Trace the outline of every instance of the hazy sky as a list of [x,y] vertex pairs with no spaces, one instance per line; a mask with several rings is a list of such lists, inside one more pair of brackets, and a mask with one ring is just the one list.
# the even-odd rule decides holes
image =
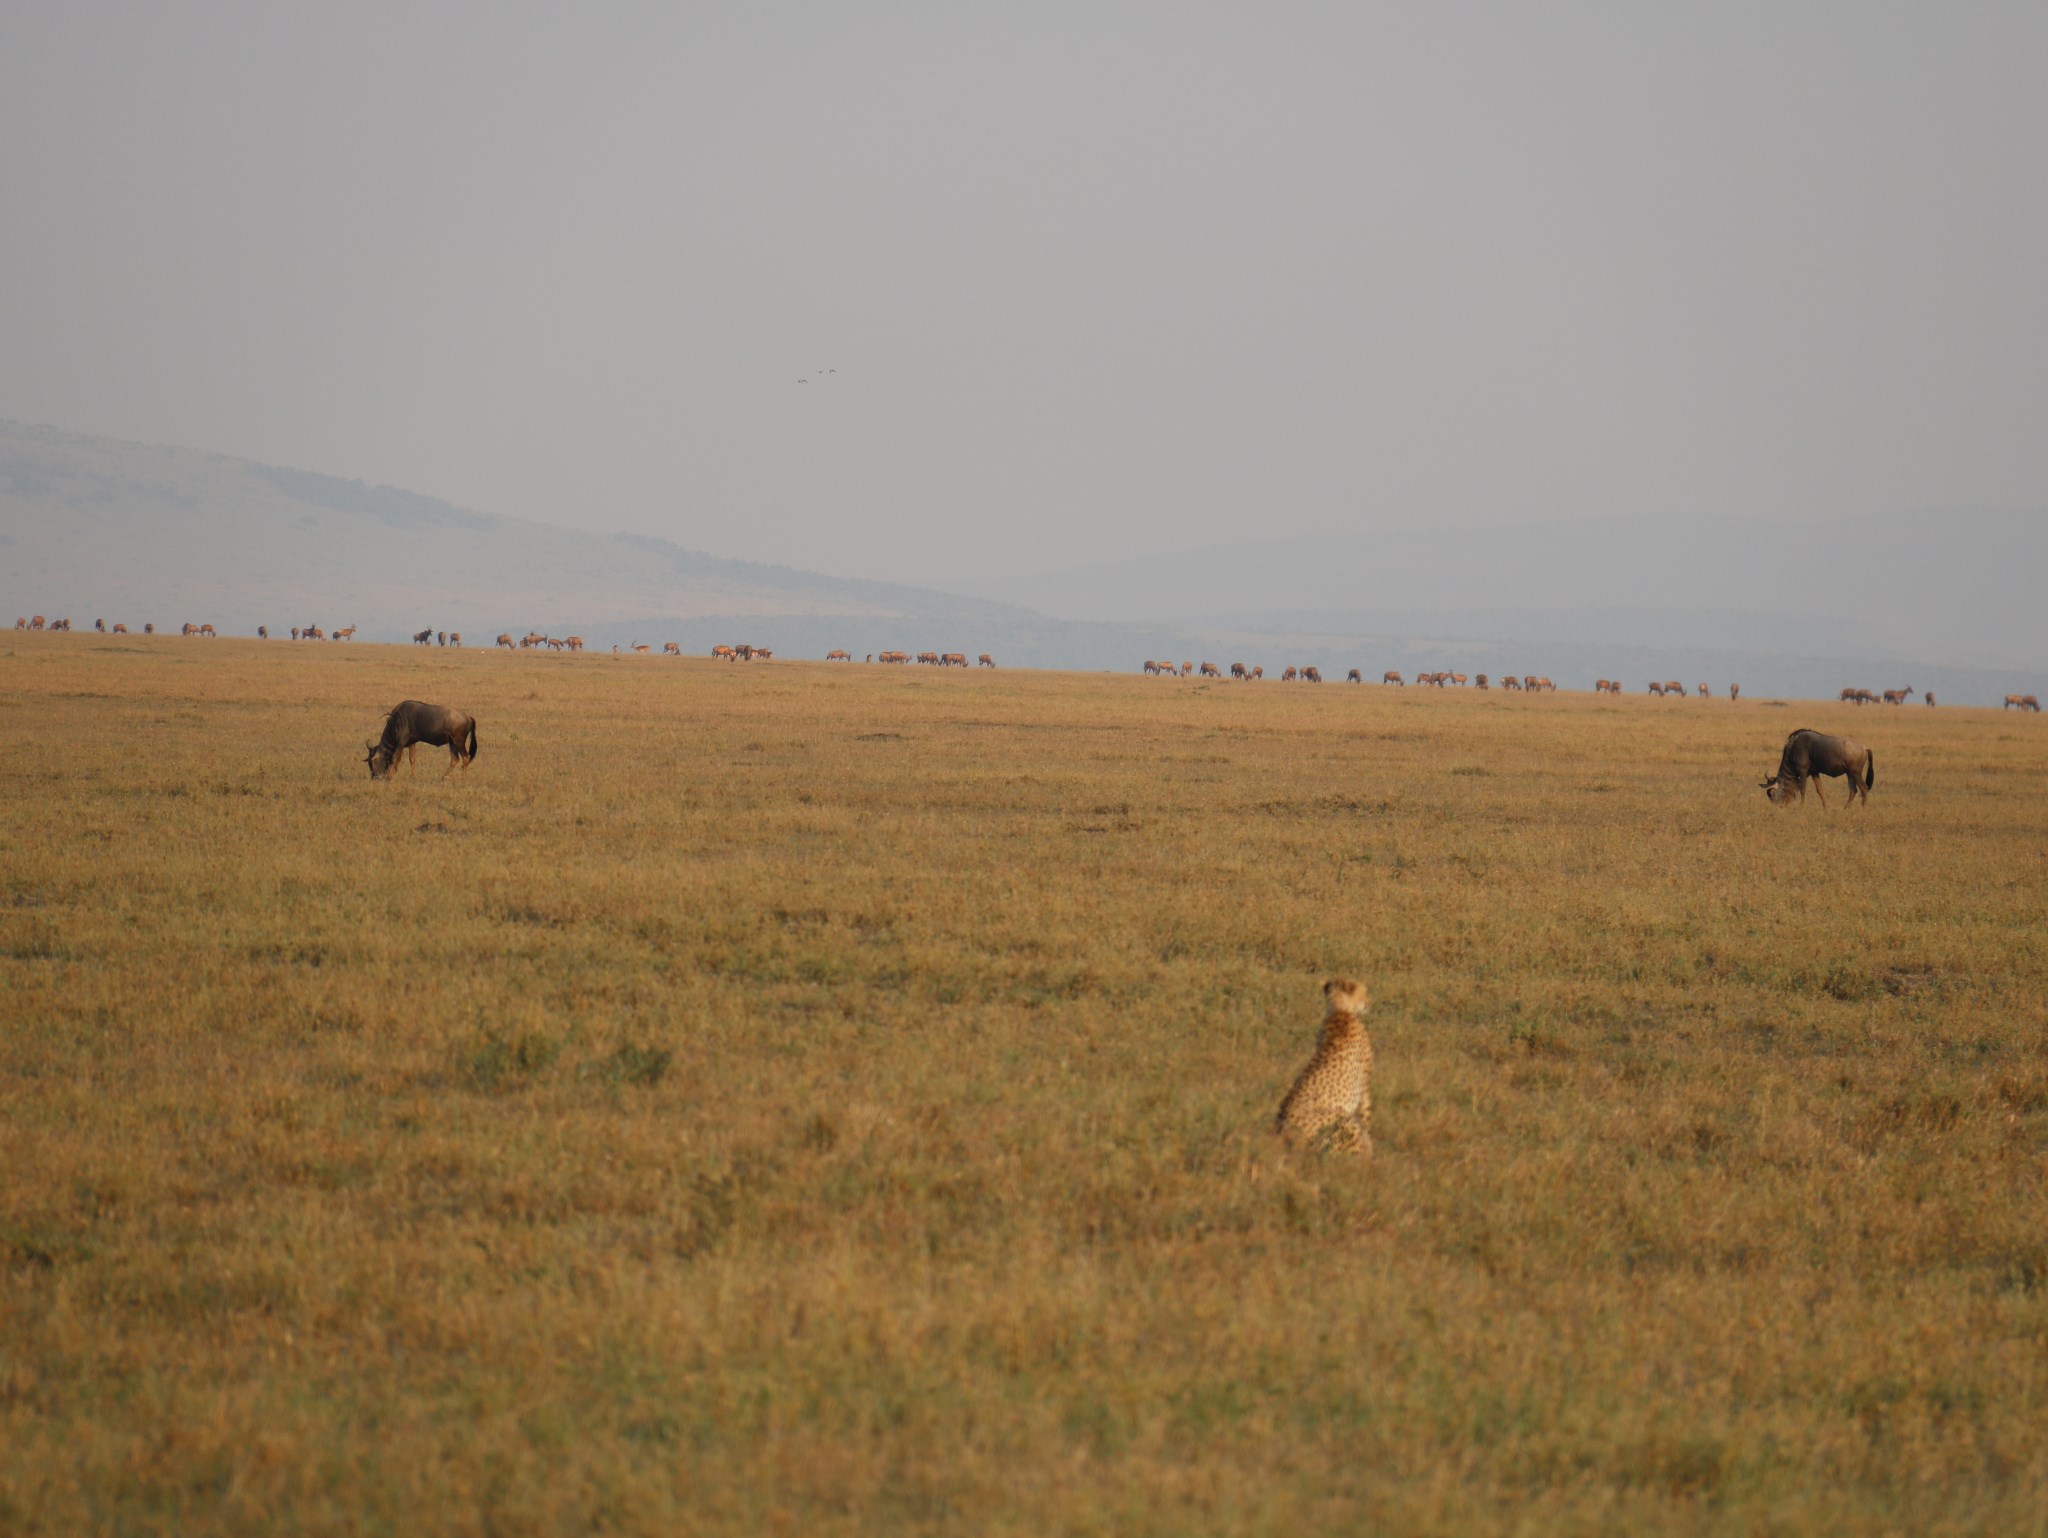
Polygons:
[[1657,520],[1720,512],[1820,519],[1931,505],[2048,507],[2048,6],[1896,4],[1528,5],[289,5],[0,2],[0,415],[393,483],[483,509],[847,574],[935,580],[1271,534],[1630,513]]

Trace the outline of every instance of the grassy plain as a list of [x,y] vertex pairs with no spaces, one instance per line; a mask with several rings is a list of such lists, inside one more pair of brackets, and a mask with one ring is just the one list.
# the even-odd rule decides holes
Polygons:
[[[1300,1533],[2048,1533],[2048,725],[1993,713],[1285,685],[129,638],[15,636],[0,649],[0,1529],[10,1533]],[[1266,1127],[1312,1041],[1330,973],[1368,979],[1380,1062],[1373,1162],[1282,1155]],[[481,753],[468,778],[369,783],[357,744],[407,695],[475,713]],[[1755,786],[1797,725],[1850,731],[1876,750],[1870,806],[1773,810]]]

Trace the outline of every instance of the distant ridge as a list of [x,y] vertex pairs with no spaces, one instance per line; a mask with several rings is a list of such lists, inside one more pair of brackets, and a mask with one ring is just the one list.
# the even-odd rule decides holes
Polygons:
[[[182,448],[152,446],[0,421],[0,626],[31,612],[174,628],[188,619],[248,635],[259,625],[359,626],[359,640],[399,640],[422,628],[462,631],[473,646],[503,631],[583,635],[594,647],[675,641],[688,653],[739,640],[793,656],[906,649],[994,653],[999,665],[1135,671],[1145,658],[1317,666],[1334,682],[1356,665],[1372,680],[1385,668],[1544,673],[1571,689],[1611,675],[1637,693],[1650,678],[1743,685],[1745,695],[1832,696],[1842,685],[1931,688],[1951,703],[1995,704],[2006,692],[2044,692],[2041,671],[1914,660],[1881,625],[1818,610],[1804,619],[1643,604],[1435,608],[1368,596],[1386,590],[1427,598],[1465,552],[1374,546],[1367,580],[1346,577],[1344,544],[1286,539],[1226,552],[1164,551],[1107,587],[1118,565],[1079,569],[1105,611],[1138,593],[1134,618],[1054,617],[1023,604],[716,557],[649,535],[587,533],[475,511],[417,492]],[[1987,579],[1987,615],[2014,589],[2038,586],[2038,571],[2000,565]],[[1401,560],[1427,564],[1428,573],[1401,580]],[[1838,608],[1883,609],[1849,593]],[[1009,586],[1028,594],[1052,579],[1023,579]],[[2020,639],[2048,608],[2031,606]]]

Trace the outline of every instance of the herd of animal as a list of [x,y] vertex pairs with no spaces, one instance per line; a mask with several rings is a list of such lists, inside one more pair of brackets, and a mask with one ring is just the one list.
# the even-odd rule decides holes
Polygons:
[[[1415,673],[1413,682],[1421,686],[1494,688],[1522,692],[1554,692],[1558,686],[1547,676],[1475,674],[1438,670]],[[899,650],[865,654],[867,663],[948,667],[996,667],[992,654],[980,653],[971,665],[965,653]],[[509,650],[584,651],[586,644],[581,636],[552,637],[534,630],[521,637],[500,633],[494,647]],[[1165,678],[1222,678],[1225,672],[1215,663],[1147,659],[1142,662],[1142,673]],[[1904,705],[1918,692],[1912,686],[1876,691],[1854,686],[1841,688],[1838,698],[1842,703]],[[1709,699],[1713,691],[1703,681],[1690,691],[1681,680],[1652,681],[1646,687],[1650,696]],[[772,660],[776,653],[768,648],[742,644],[713,646],[710,656],[731,662]],[[329,632],[316,625],[290,626],[290,639],[348,641],[358,633],[355,624]],[[462,648],[462,633],[429,628],[410,634],[413,645]],[[16,618],[16,631],[66,632],[74,628],[69,618],[50,619],[41,614]],[[1321,683],[1324,677],[1316,665],[1290,665],[1277,674],[1279,681]],[[1264,666],[1232,662],[1227,675],[1238,682],[1265,679]],[[2006,694],[2003,709],[2040,712],[2039,698],[2031,694]],[[213,624],[186,622],[178,632],[185,637],[216,638],[220,633]],[[1624,690],[1620,680],[1596,679],[1594,692],[1619,696]],[[95,632],[131,634],[128,624],[95,619]],[[1398,669],[1382,673],[1380,684],[1405,687],[1408,681]],[[613,646],[613,654],[650,654],[650,644],[635,642],[628,647]],[[851,662],[852,653],[835,647],[824,655],[827,662]],[[679,642],[664,642],[661,654],[680,658],[683,653]],[[1346,682],[1365,683],[1362,669],[1348,669]],[[1740,699],[1740,684],[1729,684],[1728,698]],[[1920,697],[1928,707],[1937,705],[1931,690]],[[270,639],[269,627],[257,626],[257,638]],[[139,633],[155,635],[156,625],[146,622]]]

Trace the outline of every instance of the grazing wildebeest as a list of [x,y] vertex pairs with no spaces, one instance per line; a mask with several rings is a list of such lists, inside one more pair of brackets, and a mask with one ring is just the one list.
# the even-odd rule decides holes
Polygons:
[[1483,691],[1489,689],[1489,682],[1488,675],[1484,673],[1480,673],[1476,675],[1474,680],[1476,688]]
[[1199,676],[1210,678],[1220,678],[1221,674],[1217,665],[1205,660],[1200,663]]
[[671,641],[664,644],[664,655],[681,656],[680,642]]
[[2037,696],[2012,694],[2005,697],[2003,709],[2018,708],[2024,711],[2030,710],[2038,713],[2041,709]]
[[516,643],[510,633],[500,633],[494,645],[507,649],[514,649]]
[[1248,678],[1248,669],[1241,661],[1232,663],[1230,670],[1232,678],[1236,680],[1243,680]]
[[992,654],[983,653],[978,655],[977,666],[984,666],[992,669],[996,667]]
[[850,654],[845,649],[834,649],[827,652],[825,661],[850,661]]
[[1868,791],[1874,783],[1874,755],[1855,741],[1800,728],[1787,736],[1777,771],[1761,784],[1770,800],[1783,806],[1802,798],[1809,779],[1824,807],[1825,797],[1820,782],[1820,776],[1845,776],[1852,805],[1860,794],[1867,806]]
[[1382,682],[1383,686],[1390,683],[1399,686],[1406,687],[1401,672],[1390,670],[1383,673]]
[[448,746],[452,759],[444,778],[458,766],[465,770],[477,754],[476,722],[470,715],[447,707],[407,699],[388,712],[380,739],[373,743],[366,739],[366,759],[372,779],[390,779],[398,756],[403,752],[409,765],[415,764],[417,745]]

